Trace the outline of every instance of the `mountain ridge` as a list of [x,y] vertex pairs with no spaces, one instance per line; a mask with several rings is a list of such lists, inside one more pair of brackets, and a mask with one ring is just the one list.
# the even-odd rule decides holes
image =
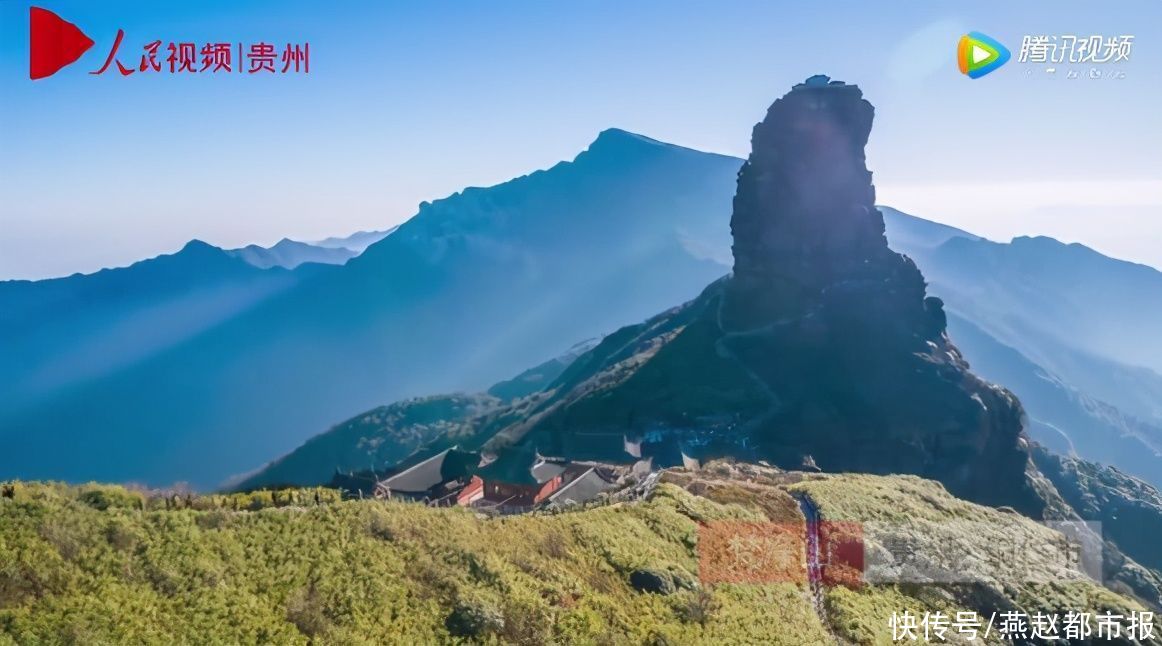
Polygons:
[[[249,457],[210,480],[179,469],[117,473],[67,469],[55,457],[33,473],[111,479],[191,479],[206,487],[290,451],[319,430],[351,415],[400,398],[457,390],[477,390],[545,360],[577,340],[606,333],[696,295],[702,285],[728,272],[729,238],[722,225],[740,160],[670,144],[613,128],[572,159],[492,187],[470,188],[420,206],[417,216],[343,267],[310,266],[259,273],[200,240],[186,245],[191,258],[200,253],[245,275],[280,277],[256,314],[247,309],[216,323],[163,356],[137,357],[108,384],[80,385],[45,410],[48,420],[13,418],[11,406],[0,405],[0,436],[17,426],[56,438],[64,427],[89,427],[93,435],[133,446],[153,428],[169,428],[177,438],[198,432],[209,422],[256,439],[224,443]],[[1145,374],[1087,361],[1075,352],[1067,367],[1048,369],[1069,384],[1149,420],[1149,401],[1162,401],[1162,389]],[[883,206],[890,243],[915,258],[930,280],[938,273],[931,251],[953,237],[994,245],[964,230],[931,223]],[[52,285],[0,283],[0,343],[21,349],[8,374],[0,367],[0,382],[27,379],[40,347],[67,353],[69,347],[13,332],[14,292]],[[394,346],[381,337],[408,338],[417,329],[478,340],[474,343],[454,343],[443,350],[462,359],[442,375],[424,351]],[[173,422],[150,400],[159,398],[180,411],[205,397],[231,402],[202,422]],[[488,330],[454,329],[431,296],[447,289],[444,301],[479,318]],[[334,385],[312,379],[279,376],[305,369],[318,374],[362,376],[350,389],[343,376]],[[938,279],[931,290],[944,298],[949,311],[977,320]],[[131,393],[163,382],[170,394],[143,399]],[[518,290],[525,296],[503,295],[509,311],[479,297]],[[1030,352],[1022,337],[999,335],[1003,344]],[[391,373],[408,366],[420,367],[406,383]],[[166,460],[175,460],[199,440],[192,436]],[[308,404],[300,416],[284,410],[285,401]],[[133,418],[133,406],[150,412],[148,425]],[[108,422],[82,412],[108,408]],[[616,271],[650,279],[626,284]],[[605,155],[602,150],[630,147],[633,154]],[[454,287],[462,275],[473,275],[474,285]],[[671,276],[659,275],[658,266],[684,269]],[[545,287],[553,274],[563,276],[552,291]],[[636,293],[648,293],[651,303],[635,302]],[[146,314],[134,309],[125,315],[131,321]],[[126,269],[104,273],[116,282]],[[273,375],[258,386],[251,375]],[[256,404],[241,400],[253,388]],[[117,426],[117,434],[99,430],[106,424]],[[1066,353],[1049,348],[1060,364]],[[1100,390],[1102,383],[1118,383],[1118,388]],[[334,405],[313,403],[334,396]],[[212,349],[235,347],[225,356]],[[633,182],[616,181],[629,171]],[[403,311],[412,324],[398,324]],[[212,432],[204,441],[223,442]],[[133,462],[120,455],[108,462]],[[162,291],[149,298],[172,299]],[[562,172],[573,179],[561,185]]]
[[[540,361],[579,339],[594,337],[659,307],[690,298],[696,286],[722,274],[723,266],[693,257],[677,241],[676,226],[698,235],[704,214],[723,209],[713,186],[728,182],[737,171],[732,160],[690,152],[678,155],[650,154],[634,168],[593,152],[489,189],[469,189],[420,206],[416,217],[342,267],[304,265],[283,275],[293,277],[292,287],[175,345],[63,392],[52,403],[0,406],[0,434],[17,450],[0,459],[0,471],[26,477],[65,475],[75,479],[136,480],[159,483],[185,479],[205,488],[290,450],[318,428],[350,414],[397,398],[458,389],[478,389]],[[39,444],[67,429],[85,427],[95,442],[117,437],[119,446],[62,456]],[[167,450],[156,446],[155,428],[167,428]],[[634,285],[619,279],[623,272],[639,277]],[[135,448],[153,447],[147,460]],[[611,231],[617,231],[617,245],[609,246]],[[637,143],[644,150],[670,150]],[[104,409],[97,419],[86,411]]]
[[323,247],[284,238],[270,247],[262,247],[256,244],[226,251],[230,254],[240,258],[261,269],[280,267],[287,269],[294,269],[303,264],[310,263],[341,265],[358,254],[353,250],[343,247]]

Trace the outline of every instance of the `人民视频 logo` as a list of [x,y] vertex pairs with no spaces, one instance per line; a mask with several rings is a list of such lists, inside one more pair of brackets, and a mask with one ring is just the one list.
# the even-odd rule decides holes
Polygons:
[[30,79],[35,80],[51,76],[64,67],[75,62],[96,43],[80,29],[51,11],[37,7],[30,7],[30,57],[29,69]]
[[[225,41],[195,42],[167,41],[155,38],[143,43],[139,54],[129,52],[131,46],[125,46],[125,30],[118,29],[101,66],[88,73],[99,76],[112,68],[122,76],[165,72],[172,75],[208,73],[265,74],[310,73],[310,43],[232,42]],[[96,43],[76,25],[49,10],[35,6],[30,8],[29,75],[31,80],[47,78],[79,60]]]

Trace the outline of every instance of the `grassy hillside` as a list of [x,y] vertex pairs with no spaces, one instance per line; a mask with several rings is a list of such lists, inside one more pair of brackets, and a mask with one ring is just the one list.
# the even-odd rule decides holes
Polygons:
[[[858,521],[868,558],[865,576],[874,579],[904,579],[914,581],[923,576],[950,583],[943,585],[868,586],[855,592],[843,587],[828,588],[826,601],[840,627],[851,630],[849,637],[870,639],[899,607],[945,606],[945,613],[966,609],[988,612],[1019,608],[1031,613],[1036,610],[1063,615],[1079,608],[1111,608],[1123,613],[1142,607],[1100,586],[1044,548],[1053,545],[1056,531],[1015,513],[974,505],[950,496],[938,483],[910,476],[879,477],[862,475],[841,475],[796,484],[791,489],[808,494],[817,503],[824,518],[837,522]],[[897,561],[885,551],[886,547],[907,544],[914,556]]]
[[[922,520],[954,519],[969,514],[996,526],[996,531],[1045,531],[1025,519],[954,500],[939,485],[913,478],[845,476],[799,482],[803,476],[743,465],[719,465],[700,472],[669,471],[649,500],[605,503],[570,513],[486,518],[464,509],[436,509],[396,502],[334,500],[332,491],[318,490],[161,500],[113,487],[14,483],[0,503],[0,643],[504,643],[647,644],[727,643],[826,644],[841,638],[859,643],[881,643],[889,634],[886,617],[893,611],[985,607],[998,602],[928,587],[917,592],[894,585],[830,588],[823,613],[815,606],[803,567],[801,540],[785,566],[791,575],[759,583],[699,583],[704,527],[762,522],[796,535],[806,527],[790,490],[817,497],[821,512],[875,519],[913,509]],[[1133,603],[1067,572],[1070,607],[1136,608]],[[1023,608],[1058,607],[1056,599],[1002,586],[1000,600]],[[630,581],[643,573],[665,583],[665,594],[639,592]],[[987,538],[959,537],[987,556],[991,547]],[[983,558],[981,568],[998,568],[999,558]],[[1017,573],[999,568],[994,575],[1016,577]]]

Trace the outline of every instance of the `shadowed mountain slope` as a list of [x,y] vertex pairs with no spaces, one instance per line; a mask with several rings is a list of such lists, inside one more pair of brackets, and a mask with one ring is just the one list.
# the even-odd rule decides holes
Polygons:
[[563,374],[543,411],[503,432],[494,443],[519,441],[549,454],[611,458],[621,453],[621,437],[653,444],[677,444],[684,452],[766,459],[786,467],[810,463],[828,471],[907,472],[941,480],[955,494],[989,504],[1009,504],[1037,517],[1043,504],[1025,476],[1029,461],[1023,437],[1020,405],[1010,393],[975,377],[945,334],[945,317],[940,300],[925,296],[925,280],[913,262],[889,249],[863,154],[874,112],[857,87],[813,77],[773,104],[753,135],[753,152],[740,173],[731,224],[735,264],[733,275],[710,286],[693,302],[610,336]]
[[[5,372],[0,405],[0,474],[30,478],[140,480],[157,484],[185,480],[206,488],[285,452],[333,421],[397,398],[460,389],[475,390],[541,362],[579,339],[592,338],[690,297],[727,269],[687,247],[709,227],[724,221],[728,205],[723,191],[737,173],[737,160],[676,147],[618,130],[607,130],[574,160],[489,188],[472,188],[422,206],[415,217],[342,267],[301,266],[291,273],[264,273],[216,249],[203,269],[213,275],[215,263],[260,275],[289,277],[284,284],[162,345],[129,344],[110,364],[84,362],[95,368],[65,383],[48,383],[36,398],[18,395],[39,382],[40,357],[71,353],[66,345],[37,331],[36,318],[54,302],[42,284],[0,285],[0,294],[16,292],[15,305],[1,308],[21,317],[2,341],[28,358]],[[153,320],[136,310],[110,310],[111,325],[137,329]],[[114,297],[138,298],[136,287],[123,286]],[[61,279],[69,285],[95,280],[91,276]],[[167,263],[135,265],[135,274]],[[151,274],[148,283],[165,286],[166,278]],[[83,306],[104,310],[106,303],[88,300]],[[140,296],[148,305],[158,302],[147,292]],[[107,273],[118,281],[128,270]]]
[[[300,266],[293,271],[256,269],[204,243],[131,267],[49,281],[0,281],[0,357],[0,474],[70,479],[141,480],[157,484],[186,479],[206,488],[288,451],[335,421],[399,398],[481,388],[543,362],[576,340],[599,336],[690,298],[731,267],[728,215],[741,160],[694,151],[618,130],[607,130],[578,158],[497,186],[471,189],[420,207],[419,214],[393,232],[374,232],[318,243],[357,250],[374,241],[365,254],[342,267]],[[889,245],[915,260],[952,317],[951,334],[965,358],[991,380],[1014,389],[1035,421],[1033,436],[1049,443],[1065,435],[1082,456],[1112,460],[1130,472],[1162,483],[1162,475],[1133,462],[1132,450],[1102,451],[1103,432],[1147,438],[1161,425],[1162,377],[1145,366],[1158,321],[1150,304],[1159,290],[1157,272],[1054,241],[1019,239],[1007,246],[881,206]],[[1063,398],[1041,387],[1040,373],[1077,395]],[[1117,319],[1117,345],[1091,331]],[[502,398],[545,387],[523,377]],[[1120,345],[1140,347],[1142,360],[1121,362]],[[1000,360],[996,345],[1011,348],[1027,360]]]

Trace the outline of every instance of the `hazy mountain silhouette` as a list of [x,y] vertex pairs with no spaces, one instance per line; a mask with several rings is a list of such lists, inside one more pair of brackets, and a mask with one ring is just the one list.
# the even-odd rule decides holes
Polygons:
[[[1090,337],[1059,339],[1053,330],[1068,327],[1083,315],[1093,322],[1108,316],[1107,325],[1118,327],[1120,320],[1137,320],[1140,314],[1125,311],[1135,301],[1162,290],[1161,274],[1151,268],[1102,256],[1080,245],[1067,245],[1048,238],[1018,238],[1010,244],[995,243],[964,231],[934,223],[882,206],[890,244],[915,259],[929,281],[930,291],[944,299],[950,334],[977,373],[1016,392],[1030,417],[1030,435],[1055,450],[1110,464],[1162,486],[1162,377],[1150,369],[1128,365],[1093,353]],[[1090,293],[1124,293],[1126,284],[1144,290],[1140,296],[1107,311],[1086,311]],[[1075,262],[1080,255],[1085,269],[1081,274],[1054,272],[1059,268]],[[1088,286],[1085,295],[1075,302],[1079,292],[1071,287],[1073,279]],[[1146,333],[1134,337],[1147,346],[1153,341]],[[976,256],[1004,258],[976,264]],[[1016,303],[1008,310],[1002,303]]]
[[[477,390],[539,364],[580,339],[596,337],[687,300],[730,269],[729,215],[740,159],[694,151],[615,129],[603,132],[577,159],[490,188],[473,188],[421,206],[416,216],[397,229],[310,244],[358,251],[361,243],[379,240],[341,267],[313,264],[264,270],[204,243],[126,268],[47,281],[0,281],[0,453],[0,477],[128,480],[167,483],[184,479],[208,487],[287,452],[312,435],[353,413],[406,397],[459,390]],[[1035,394],[1028,370],[1050,373],[1073,391],[1149,421],[1151,403],[1162,402],[1162,378],[1150,371],[1147,348],[1159,341],[1145,324],[1162,318],[1143,304],[1158,292],[1156,271],[1048,240],[994,244],[970,233],[883,208],[890,245],[915,259],[950,312],[952,338],[983,375],[1012,386],[1036,421],[1053,420],[1062,400]],[[999,361],[988,348],[993,342],[1014,349],[1027,361]],[[961,320],[971,322],[983,336],[961,339]],[[1143,360],[1126,363],[1125,349],[1141,345]],[[1059,272],[1032,271],[1027,265],[1068,265]],[[1067,434],[1100,438],[1100,431],[1062,428]]]
[[344,237],[329,237],[325,239],[306,243],[316,247],[348,249],[357,253],[362,253],[366,248],[393,233],[399,227],[392,227],[381,231],[360,231]]
[[[683,243],[725,223],[738,160],[664,144],[619,130],[607,130],[576,159],[491,188],[470,188],[445,199],[423,204],[415,217],[342,267],[304,265],[291,272],[267,270],[287,279],[258,298],[170,343],[146,347],[107,348],[119,359],[31,397],[19,396],[44,366],[27,359],[6,374],[0,411],[0,470],[6,477],[129,480],[163,483],[182,480],[209,487],[285,452],[330,423],[397,397],[460,389],[478,389],[542,361],[580,339],[590,338],[689,298],[726,269],[691,252]],[[37,332],[31,325],[5,333],[6,342],[35,357],[64,352],[59,338]],[[146,313],[99,304],[111,326],[149,325]],[[134,280],[158,284],[159,293],[144,297],[147,306],[165,298],[165,280],[148,277],[153,264],[133,267]],[[267,274],[217,250],[208,260],[267,278]],[[39,284],[30,284],[20,312],[35,310]],[[86,282],[92,277],[73,277],[61,280]],[[126,283],[120,293],[136,291]]]
[[371,245],[384,239],[399,227],[393,227],[382,231],[360,231],[344,237],[332,237],[312,242],[297,241],[284,238],[270,248],[254,244],[226,251],[231,255],[241,258],[250,264],[263,269],[274,267],[293,269],[304,263],[313,263],[341,265],[362,253]]
[[244,260],[253,266],[264,269],[275,267],[293,269],[304,263],[314,263],[340,265],[359,254],[359,252],[342,246],[321,246],[285,239],[270,247],[264,247],[252,244],[245,247],[226,252]]
[[1089,460],[1113,465],[1130,474],[1157,484],[1162,482],[1162,427],[1136,418],[1080,389],[1075,385],[1034,362],[1017,350],[1000,342],[976,325],[955,314],[949,314],[949,332],[969,359],[975,371],[990,381],[1003,384],[1019,395],[1029,417],[1028,431],[1033,438],[1061,454],[1082,456]]
[[1047,237],[1018,237],[1008,244],[957,237],[917,257],[935,290],[949,303],[949,309],[964,316],[1007,345],[1019,348],[1024,355],[1081,388],[1135,415],[1162,422],[1162,336],[1158,332],[1162,317],[1162,273],[1148,266],[1112,259],[1079,244],[1065,244]]
[[294,273],[280,269],[264,271],[217,247],[194,240],[177,252],[119,268],[51,280],[0,282],[0,349],[5,361],[0,362],[0,377],[8,387],[0,390],[0,400],[5,411],[53,398],[89,379],[102,377],[195,337],[318,273],[315,267]]

